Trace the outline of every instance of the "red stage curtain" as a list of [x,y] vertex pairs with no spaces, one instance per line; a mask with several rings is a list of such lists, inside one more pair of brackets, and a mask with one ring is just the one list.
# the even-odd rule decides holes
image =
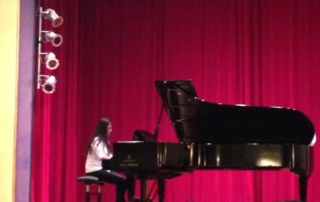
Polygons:
[[[42,7],[55,9],[66,20],[62,26],[53,30],[63,35],[64,41],[61,47],[51,48],[49,44],[44,44],[45,49],[54,51],[60,61],[60,67],[53,71],[44,70],[45,73],[55,75],[58,80],[55,93],[48,95],[39,90],[35,93],[33,142],[32,149],[32,202],[54,201],[84,201],[84,185],[75,182],[78,175],[84,175],[84,166],[86,145],[100,117],[109,117],[113,125],[112,142],[130,139],[135,129],[141,129],[153,132],[156,126],[161,104],[154,85],[154,80],[183,79],[192,79],[199,96],[209,102],[229,104],[243,104],[259,106],[279,106],[295,108],[305,113],[310,117],[318,131],[320,126],[318,116],[320,108],[320,48],[320,1],[261,0],[176,0],[172,1],[158,0],[146,0],[126,1],[122,0],[88,1],[42,0]],[[298,181],[295,175],[287,171],[207,171],[194,171],[196,172],[167,181],[166,201],[224,202],[228,201],[255,202],[273,202],[286,199],[298,199]],[[320,202],[320,195],[317,189],[317,183],[320,179],[319,158],[319,144],[314,146],[314,170],[309,182],[308,193],[308,202]],[[165,113],[161,120],[159,141],[177,142],[177,138]],[[106,185],[103,189],[103,198],[107,201],[115,201],[115,189],[113,185]],[[45,28],[52,29],[48,23]]]

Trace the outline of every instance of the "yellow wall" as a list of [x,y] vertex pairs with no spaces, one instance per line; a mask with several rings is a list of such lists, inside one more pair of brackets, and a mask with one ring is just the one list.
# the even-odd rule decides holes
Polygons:
[[0,201],[6,202],[10,202],[14,201],[15,163],[15,145],[16,129],[17,107],[17,93],[18,71],[19,24],[19,0],[0,0]]

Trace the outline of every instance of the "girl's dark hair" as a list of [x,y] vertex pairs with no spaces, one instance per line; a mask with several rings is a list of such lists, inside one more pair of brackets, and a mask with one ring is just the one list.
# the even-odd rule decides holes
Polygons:
[[107,133],[107,128],[111,123],[109,119],[107,118],[101,118],[96,127],[95,131],[92,136],[88,144],[87,149],[87,153],[91,153],[92,149],[92,147],[91,145],[95,138],[98,137],[98,145],[101,142],[105,144],[110,151],[110,148]]

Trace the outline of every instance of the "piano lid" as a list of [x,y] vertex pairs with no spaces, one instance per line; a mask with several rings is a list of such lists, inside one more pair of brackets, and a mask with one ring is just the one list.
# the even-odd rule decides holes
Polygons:
[[154,82],[177,136],[180,142],[213,143],[228,143],[232,144],[253,143],[278,144],[291,143],[306,144],[310,144],[315,136],[315,132],[313,124],[307,116],[301,112],[297,110],[285,108],[246,106],[217,104],[204,101],[197,98],[197,95],[191,80],[159,80]]

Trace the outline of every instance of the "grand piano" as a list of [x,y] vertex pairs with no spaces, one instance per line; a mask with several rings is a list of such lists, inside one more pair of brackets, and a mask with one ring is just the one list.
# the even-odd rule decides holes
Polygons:
[[264,107],[237,105],[228,105],[208,102],[198,98],[195,89],[191,80],[161,80],[155,81],[155,85],[179,141],[176,143],[151,141],[143,141],[139,139],[131,141],[114,143],[114,155],[112,159],[103,161],[103,168],[112,170],[129,172],[141,180],[141,202],[149,201],[145,188],[147,179],[156,179],[160,180],[173,178],[187,172],[191,172],[195,170],[218,169],[253,170],[289,170],[298,176],[301,201],[307,201],[307,182],[312,170],[312,147],[316,139],[315,130],[311,121],[306,115],[295,109],[276,107]]

